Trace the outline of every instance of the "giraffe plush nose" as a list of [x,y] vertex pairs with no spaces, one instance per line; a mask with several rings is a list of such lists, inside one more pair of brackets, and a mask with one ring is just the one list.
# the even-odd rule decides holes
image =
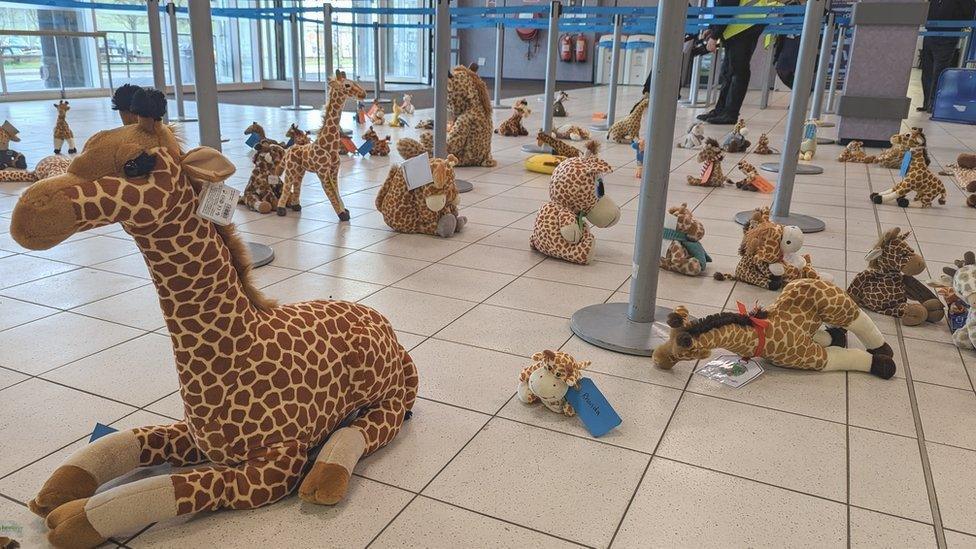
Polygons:
[[24,192],[13,211],[10,227],[11,235],[16,242],[25,248],[32,250],[42,250],[50,248],[70,237],[77,229],[77,221],[71,201],[58,190],[50,192],[46,189],[36,189],[36,184]]
[[921,255],[917,254],[913,254],[909,259],[905,266],[902,269],[903,274],[910,276],[915,276],[921,273],[925,270],[926,266],[925,262]]

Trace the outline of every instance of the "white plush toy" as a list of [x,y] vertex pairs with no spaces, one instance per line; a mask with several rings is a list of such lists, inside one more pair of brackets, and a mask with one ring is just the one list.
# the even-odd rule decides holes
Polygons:
[[577,362],[571,355],[558,351],[546,350],[532,355],[533,364],[524,368],[520,373],[517,394],[520,401],[527,404],[532,404],[539,400],[551,411],[571,416],[577,414],[572,406],[566,401],[565,397],[570,387],[576,385],[582,377],[582,370],[591,365],[589,361]]
[[410,114],[414,114],[415,108],[412,104],[412,96],[409,94],[404,94],[402,102],[400,108],[403,113]]
[[955,267],[944,267],[945,279],[952,287],[956,295],[969,306],[966,323],[952,334],[954,342],[958,348],[970,350],[976,348],[976,253],[967,250],[962,260],[954,261]]
[[808,120],[804,127],[803,137],[800,146],[799,160],[809,161],[813,159],[817,148],[817,140],[816,133],[817,125],[814,120]]
[[704,130],[702,122],[695,122],[690,125],[686,134],[681,141],[677,144],[678,148],[693,149],[701,148],[705,138]]
[[789,264],[801,270],[806,265],[806,261],[799,253],[804,241],[802,230],[798,227],[794,226],[784,226],[781,243],[782,263],[770,263],[769,268],[770,272],[776,276],[782,276],[785,272],[785,264]]

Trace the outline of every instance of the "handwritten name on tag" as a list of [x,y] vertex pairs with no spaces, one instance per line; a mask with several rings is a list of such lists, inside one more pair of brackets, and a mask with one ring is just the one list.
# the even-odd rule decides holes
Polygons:
[[566,400],[572,405],[578,416],[592,436],[599,437],[607,433],[621,424],[622,420],[599,389],[590,378],[582,378],[576,387],[571,387],[565,396]]

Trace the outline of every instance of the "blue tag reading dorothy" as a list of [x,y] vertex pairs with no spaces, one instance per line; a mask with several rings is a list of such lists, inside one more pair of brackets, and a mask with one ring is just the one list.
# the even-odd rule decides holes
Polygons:
[[804,139],[813,139],[816,137],[816,133],[817,127],[815,123],[807,123],[804,128]]
[[261,140],[260,136],[256,133],[250,133],[245,143],[245,144],[251,148],[254,148]]
[[97,422],[91,434],[89,442],[90,443],[111,433],[117,432],[117,429],[111,427]]
[[570,387],[565,397],[593,437],[600,437],[613,429],[621,423],[621,419],[594,383],[590,378],[582,378],[578,384],[578,388]]
[[370,153],[373,148],[374,144],[372,140],[366,140],[358,149],[358,153],[360,156],[364,156],[368,153]]
[[908,171],[912,156],[911,150],[907,150],[904,154],[900,170],[900,176],[905,177]]

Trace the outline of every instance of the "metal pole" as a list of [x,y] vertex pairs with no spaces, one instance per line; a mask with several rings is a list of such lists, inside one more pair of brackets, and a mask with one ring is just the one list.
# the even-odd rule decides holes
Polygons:
[[723,50],[719,48],[714,52],[712,53],[708,81],[707,79],[706,98],[705,97],[706,107],[712,104],[714,99],[715,90],[720,69],[720,56]]
[[291,52],[292,100],[292,104],[281,106],[282,109],[295,111],[312,109],[312,107],[307,105],[302,105],[300,101],[300,85],[301,55],[300,57],[301,45],[298,15],[297,13],[291,13],[289,17],[290,24]]
[[[561,0],[552,0],[550,4],[549,22],[548,27],[547,68],[544,92],[544,102],[542,131],[548,134],[552,132],[553,120],[553,110],[557,62],[559,32],[558,21],[561,14]],[[549,146],[541,147],[533,143],[522,146],[522,151],[532,153],[551,153]]]
[[505,34],[504,24],[499,22],[496,26],[495,65],[495,72],[493,86],[493,108],[498,109],[509,108],[509,105],[501,105],[501,86],[503,74],[504,50],[504,32]]
[[334,76],[334,64],[333,60],[334,52],[333,37],[332,14],[332,3],[325,3],[323,7],[323,16],[324,27],[323,31],[324,45],[326,92],[326,99],[328,96],[328,80]]
[[108,53],[108,49],[107,34],[103,36],[103,41],[105,49],[107,53],[106,58],[106,68],[109,88],[114,90],[114,85],[113,81],[111,63],[111,59]]
[[958,68],[966,68],[966,63],[967,51],[969,48],[969,44],[972,33],[972,32],[963,37],[960,53]]
[[[444,158],[448,155],[447,140],[447,122],[448,116],[447,107],[448,101],[447,84],[449,76],[451,60],[451,37],[450,0],[437,0],[435,9],[434,47],[434,157]],[[470,192],[474,188],[470,182],[458,178],[454,181],[459,193]]]
[[56,67],[58,76],[60,91],[61,99],[65,99],[66,97],[60,58],[58,42],[57,43],[58,37],[53,35],[52,39],[54,47],[54,51],[56,60]]
[[[380,40],[380,31],[378,22],[373,22],[373,37],[374,41],[373,46],[374,76],[374,92],[373,101],[381,103],[389,103],[390,100],[381,98],[382,87],[381,78],[381,63]],[[449,33],[449,21],[447,22]]]
[[571,319],[571,329],[583,340],[606,349],[638,355],[650,355],[655,346],[668,339],[671,329],[662,322],[671,311],[655,305],[663,230],[667,204],[667,191],[681,71],[681,65],[672,61],[681,57],[687,1],[663,1],[658,4],[650,99],[645,137],[646,145],[638,210],[638,219],[629,303],[613,303],[592,305],[576,312]]
[[221,147],[216,78],[210,2],[203,0],[190,0],[188,3],[190,28],[195,78],[195,88],[197,111],[200,121],[199,127],[200,145],[210,147],[220,151]]
[[159,12],[159,0],[147,0],[147,14],[149,34],[150,50],[152,61],[153,82],[156,89],[161,91],[165,91],[165,81],[164,50],[162,38],[161,22]]
[[606,114],[607,118],[605,123],[592,125],[591,129],[599,131],[608,131],[614,122],[617,95],[618,75],[622,37],[622,24],[623,20],[621,14],[614,14],[614,20],[613,41],[611,53],[611,72],[609,84],[609,93],[608,106]]
[[760,109],[766,109],[768,105],[771,88],[774,82],[774,69],[775,69],[773,61],[774,53],[771,48],[767,55],[763,77],[760,105]]
[[838,26],[837,36],[829,89],[826,100],[825,113],[831,114],[835,114],[835,101],[839,78],[839,72],[840,66],[843,61],[843,50],[845,42],[846,34],[844,27]]
[[[804,124],[804,118],[814,73],[817,51],[817,42],[819,38],[825,0],[807,0],[796,71],[786,129],[786,136],[779,163],[766,163],[761,166],[763,170],[780,173],[771,215],[772,220],[778,223],[798,226],[804,233],[824,231],[825,227],[824,221],[809,216],[789,212],[796,173],[805,173],[798,170],[798,157]],[[738,223],[745,225],[751,217],[753,211],[742,211],[734,217]],[[808,173],[823,173],[823,168],[804,163]]]
[[192,122],[197,120],[194,118],[189,118],[185,116],[185,109],[183,88],[180,63],[180,52],[177,21],[176,10],[176,5],[172,2],[167,2],[166,9],[168,16],[168,23],[169,37],[171,48],[171,56],[170,61],[173,85],[177,109],[177,116],[175,121],[182,122]]
[[[816,76],[811,103],[809,118],[818,121],[821,115],[825,91],[828,65],[831,58],[831,49],[833,45],[834,27],[833,23],[834,19],[834,13],[829,13],[827,17],[827,22],[823,34],[817,67]],[[823,126],[823,124],[818,124],[818,126]]]

